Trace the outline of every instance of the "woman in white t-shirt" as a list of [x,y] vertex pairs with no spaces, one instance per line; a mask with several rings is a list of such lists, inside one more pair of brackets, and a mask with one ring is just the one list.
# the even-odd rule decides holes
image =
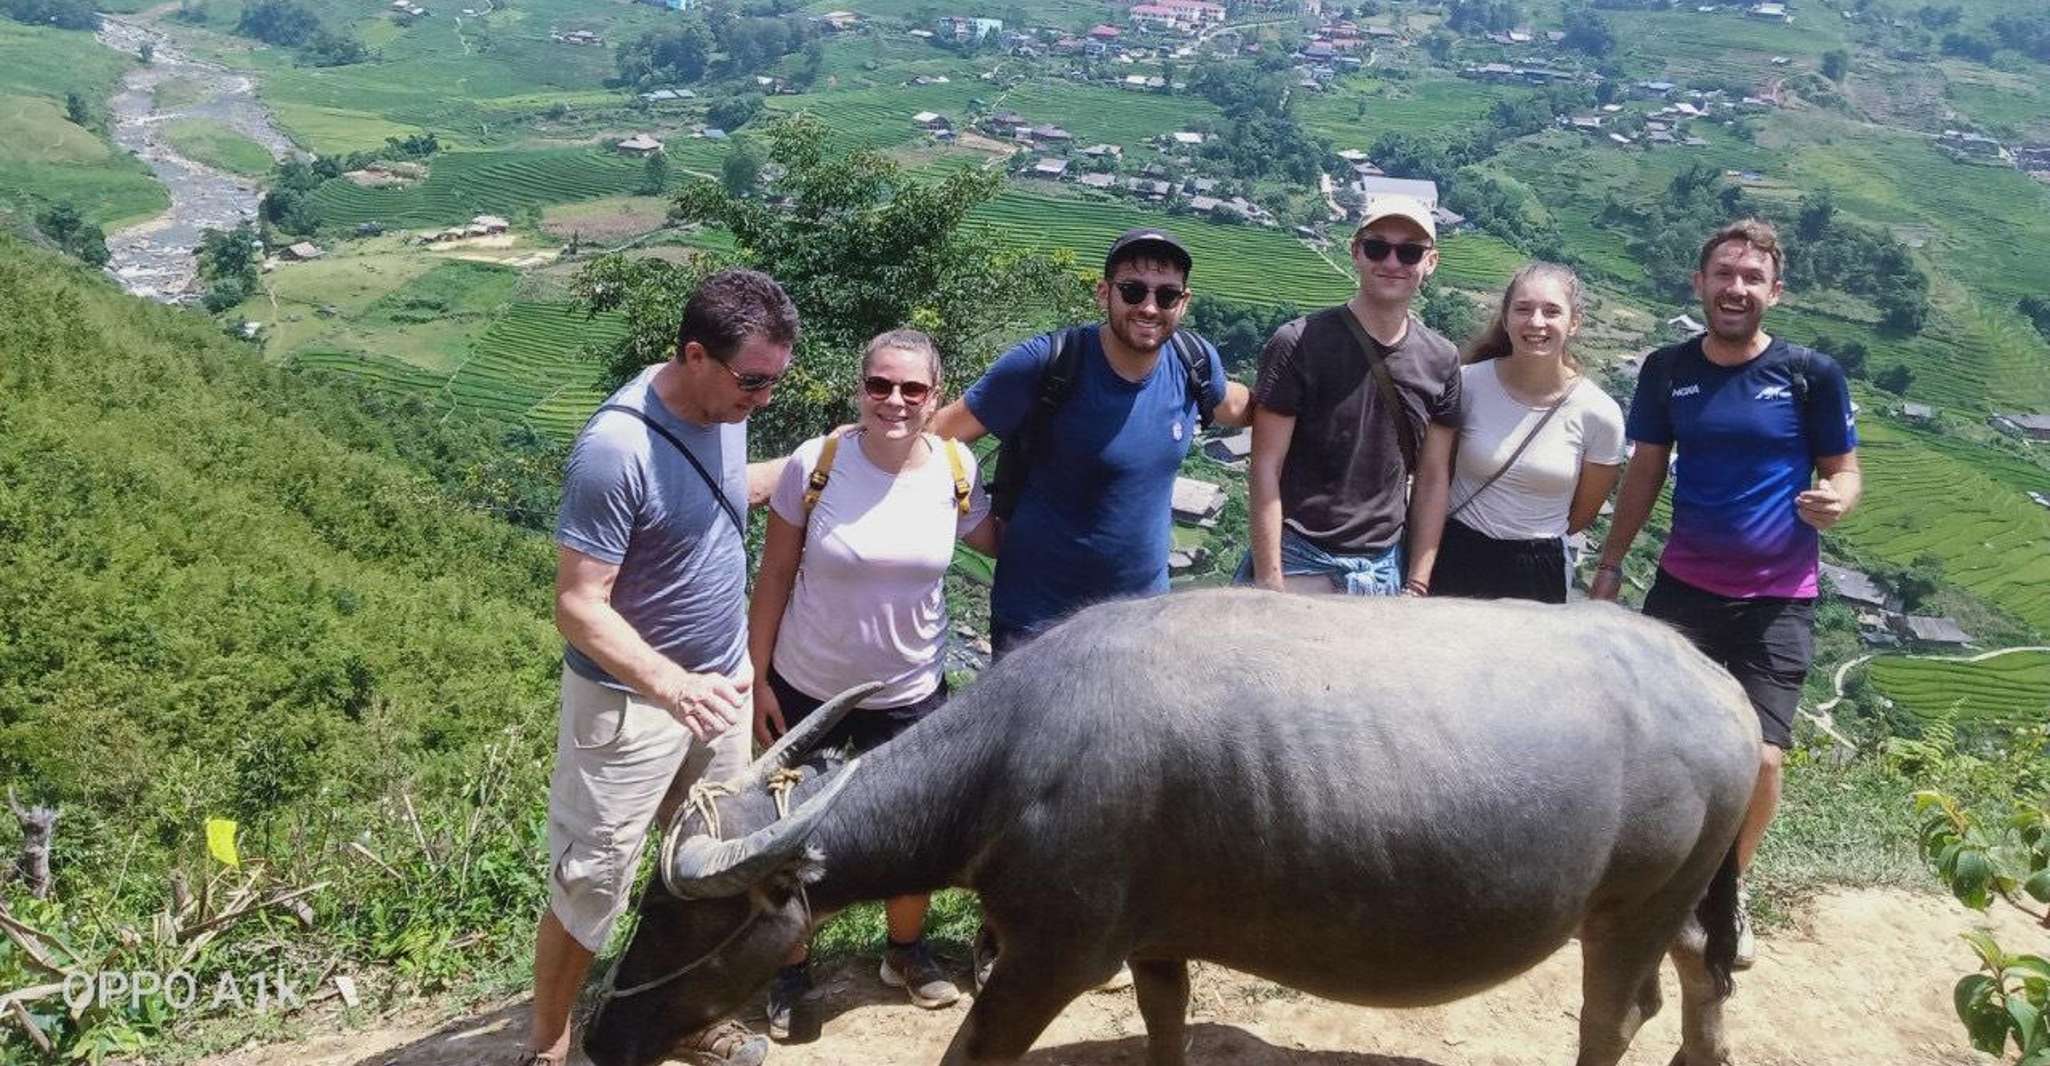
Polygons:
[[1484,598],[1518,598],[1565,603],[1568,578],[1563,537],[1588,527],[1615,484],[1624,458],[1623,416],[1616,402],[1582,374],[1569,345],[1581,327],[1585,309],[1582,287],[1573,270],[1555,263],[1527,264],[1512,277],[1490,326],[1467,346],[1462,369],[1461,423],[1446,521],[1427,588],[1431,594]]
[[[996,530],[968,448],[923,431],[940,404],[941,359],[931,339],[908,328],[878,335],[865,349],[856,397],[859,424],[842,434],[809,440],[796,449],[771,498],[766,537],[749,613],[751,661],[766,665],[766,683],[754,686],[755,738],[766,746],[834,695],[861,682],[884,683],[824,737],[819,747],[873,748],[897,735],[946,702],[942,659],[949,624],[942,583],[958,539],[994,556]],[[885,983],[905,988],[914,1004],[934,1009],[955,1002],[959,992],[936,965],[921,936],[928,896],[892,898],[886,908],[890,941],[880,972]],[[771,1035],[788,1036],[791,1014],[811,988],[801,949],[770,985],[769,1016]]]

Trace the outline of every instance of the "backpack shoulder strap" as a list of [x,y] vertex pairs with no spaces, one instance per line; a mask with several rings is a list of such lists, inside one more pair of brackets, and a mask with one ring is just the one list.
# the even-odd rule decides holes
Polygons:
[[1210,396],[1212,384],[1211,365],[1206,349],[1208,343],[1202,336],[1191,331],[1177,330],[1170,338],[1170,345],[1182,364],[1191,393],[1198,410],[1200,427],[1207,429],[1213,424],[1216,404]]
[[966,470],[966,464],[963,457],[964,446],[957,441],[944,439],[939,441],[947,457],[953,484],[955,507],[958,514],[965,515],[969,512],[972,489]]
[[1038,403],[1041,410],[1049,414],[1061,405],[1073,391],[1079,372],[1083,343],[1077,332],[1090,327],[1076,326],[1054,331],[1051,335],[1051,350],[1049,360],[1040,377]]
[[807,481],[807,487],[803,497],[803,511],[807,520],[826,488],[841,438],[840,434],[828,434],[824,439],[818,460]]

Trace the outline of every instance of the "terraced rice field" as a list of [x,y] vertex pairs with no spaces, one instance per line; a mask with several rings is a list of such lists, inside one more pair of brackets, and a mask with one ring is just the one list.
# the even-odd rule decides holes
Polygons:
[[1748,81],[1774,70],[1770,63],[1772,56],[1818,56],[1829,49],[1844,46],[1848,24],[1826,8],[1807,8],[1795,22],[1781,23],[1745,17],[1741,5],[1724,4],[1714,13],[1697,13],[1690,4],[1673,11],[1607,11],[1618,41],[1618,54],[1647,63],[1649,72],[1661,72],[1669,80],[1683,82],[1695,76]]
[[1484,233],[1466,233],[1450,237],[1441,242],[1440,265],[1435,279],[1455,287],[1478,290],[1498,290],[1508,279],[1529,257],[1518,249],[1497,237]]
[[592,149],[556,149],[539,151],[453,152],[435,157],[426,181],[406,188],[366,188],[343,179],[333,179],[315,191],[314,198],[327,225],[346,226],[375,221],[388,226],[435,226],[464,221],[480,212],[509,215],[525,208],[617,195],[632,191],[640,183],[644,162]]
[[1295,104],[1297,118],[1311,131],[1330,140],[1335,149],[1367,149],[1382,135],[1393,132],[1444,134],[1482,121],[1496,100],[1517,95],[1517,91],[1468,80],[1447,77],[1403,82],[1384,81],[1366,76],[1355,76],[1339,80],[1330,92],[1299,94]]
[[295,369],[345,374],[372,388],[417,396],[444,407],[481,413],[510,422],[524,422],[556,437],[571,437],[603,398],[597,365],[580,357],[585,346],[606,344],[624,333],[624,322],[614,314],[588,320],[566,304],[509,303],[453,374],[438,374],[386,356],[314,348],[294,354],[288,364]]
[[1945,578],[2041,630],[2050,630],[2050,512],[2028,500],[2021,485],[2013,483],[2020,472],[2003,468],[1988,473],[1963,452],[1955,453],[1926,446],[1918,435],[1872,418],[1861,423],[1860,453],[1866,481],[1864,503],[1837,531],[1861,553],[1903,565],[1928,552],[1943,559]]
[[1193,284],[1200,292],[1243,303],[1267,305],[1282,303],[1311,306],[1342,301],[1355,288],[1352,277],[1278,229],[1248,225],[1229,225],[1141,210],[1124,204],[1009,188],[970,215],[965,226],[1009,247],[1042,251],[1070,250],[1085,268],[1099,263],[1112,238],[1127,229],[1144,225],[1167,227],[1189,248],[1195,263]]
[[1222,122],[1223,112],[1204,99],[1190,95],[1174,96],[1077,84],[1035,82],[1019,86],[992,103],[993,107],[1014,111],[1031,121],[1059,125],[1073,134],[1079,147],[1099,143],[1119,144],[1131,150],[1155,136],[1196,127],[1200,122]]
[[1870,663],[1870,679],[1882,693],[1919,717],[1933,717],[1953,712],[1959,720],[1970,719],[2010,724],[2050,720],[2050,652],[2014,652],[1974,663],[1905,657],[1882,657]]
[[1908,398],[1976,412],[1998,409],[2050,410],[2050,350],[2018,316],[1994,310],[1975,300],[1962,299],[1953,304],[1939,306],[1922,333],[1906,337],[1881,333],[1874,324],[1789,305],[1775,310],[1771,328],[1801,342],[1822,335],[1840,340],[1857,339],[1868,347],[1868,366],[1873,373],[1897,363],[1906,365],[1915,372]]
[[925,139],[925,133],[910,122],[913,115],[928,110],[943,114],[959,124],[964,122],[967,100],[990,91],[983,82],[966,79],[941,84],[774,96],[767,101],[768,108],[781,113],[806,113],[824,123],[833,133],[828,145],[839,152],[856,148],[881,149]]

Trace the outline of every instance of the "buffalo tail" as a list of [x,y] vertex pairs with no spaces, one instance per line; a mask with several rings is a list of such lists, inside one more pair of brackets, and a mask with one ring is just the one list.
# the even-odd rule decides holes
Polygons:
[[1733,971],[1739,936],[1739,870],[1736,848],[1733,844],[1696,908],[1696,917],[1705,934],[1704,960],[1718,999],[1727,998],[1734,989]]

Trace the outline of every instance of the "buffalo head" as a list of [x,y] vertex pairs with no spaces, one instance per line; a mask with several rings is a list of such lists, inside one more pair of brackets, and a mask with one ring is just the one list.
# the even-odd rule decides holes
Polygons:
[[596,1066],[636,1066],[657,1060],[681,1039],[729,1015],[763,987],[794,946],[810,935],[812,918],[802,892],[803,881],[816,875],[819,858],[808,849],[809,838],[852,778],[860,760],[849,763],[787,816],[777,819],[767,793],[778,772],[790,769],[857,703],[880,686],[869,684],[845,691],[804,719],[733,781],[721,783],[717,835],[689,805],[671,817],[658,863],[659,883],[651,880],[640,900],[638,926],[613,975],[612,986],[587,1029],[584,1049]]

